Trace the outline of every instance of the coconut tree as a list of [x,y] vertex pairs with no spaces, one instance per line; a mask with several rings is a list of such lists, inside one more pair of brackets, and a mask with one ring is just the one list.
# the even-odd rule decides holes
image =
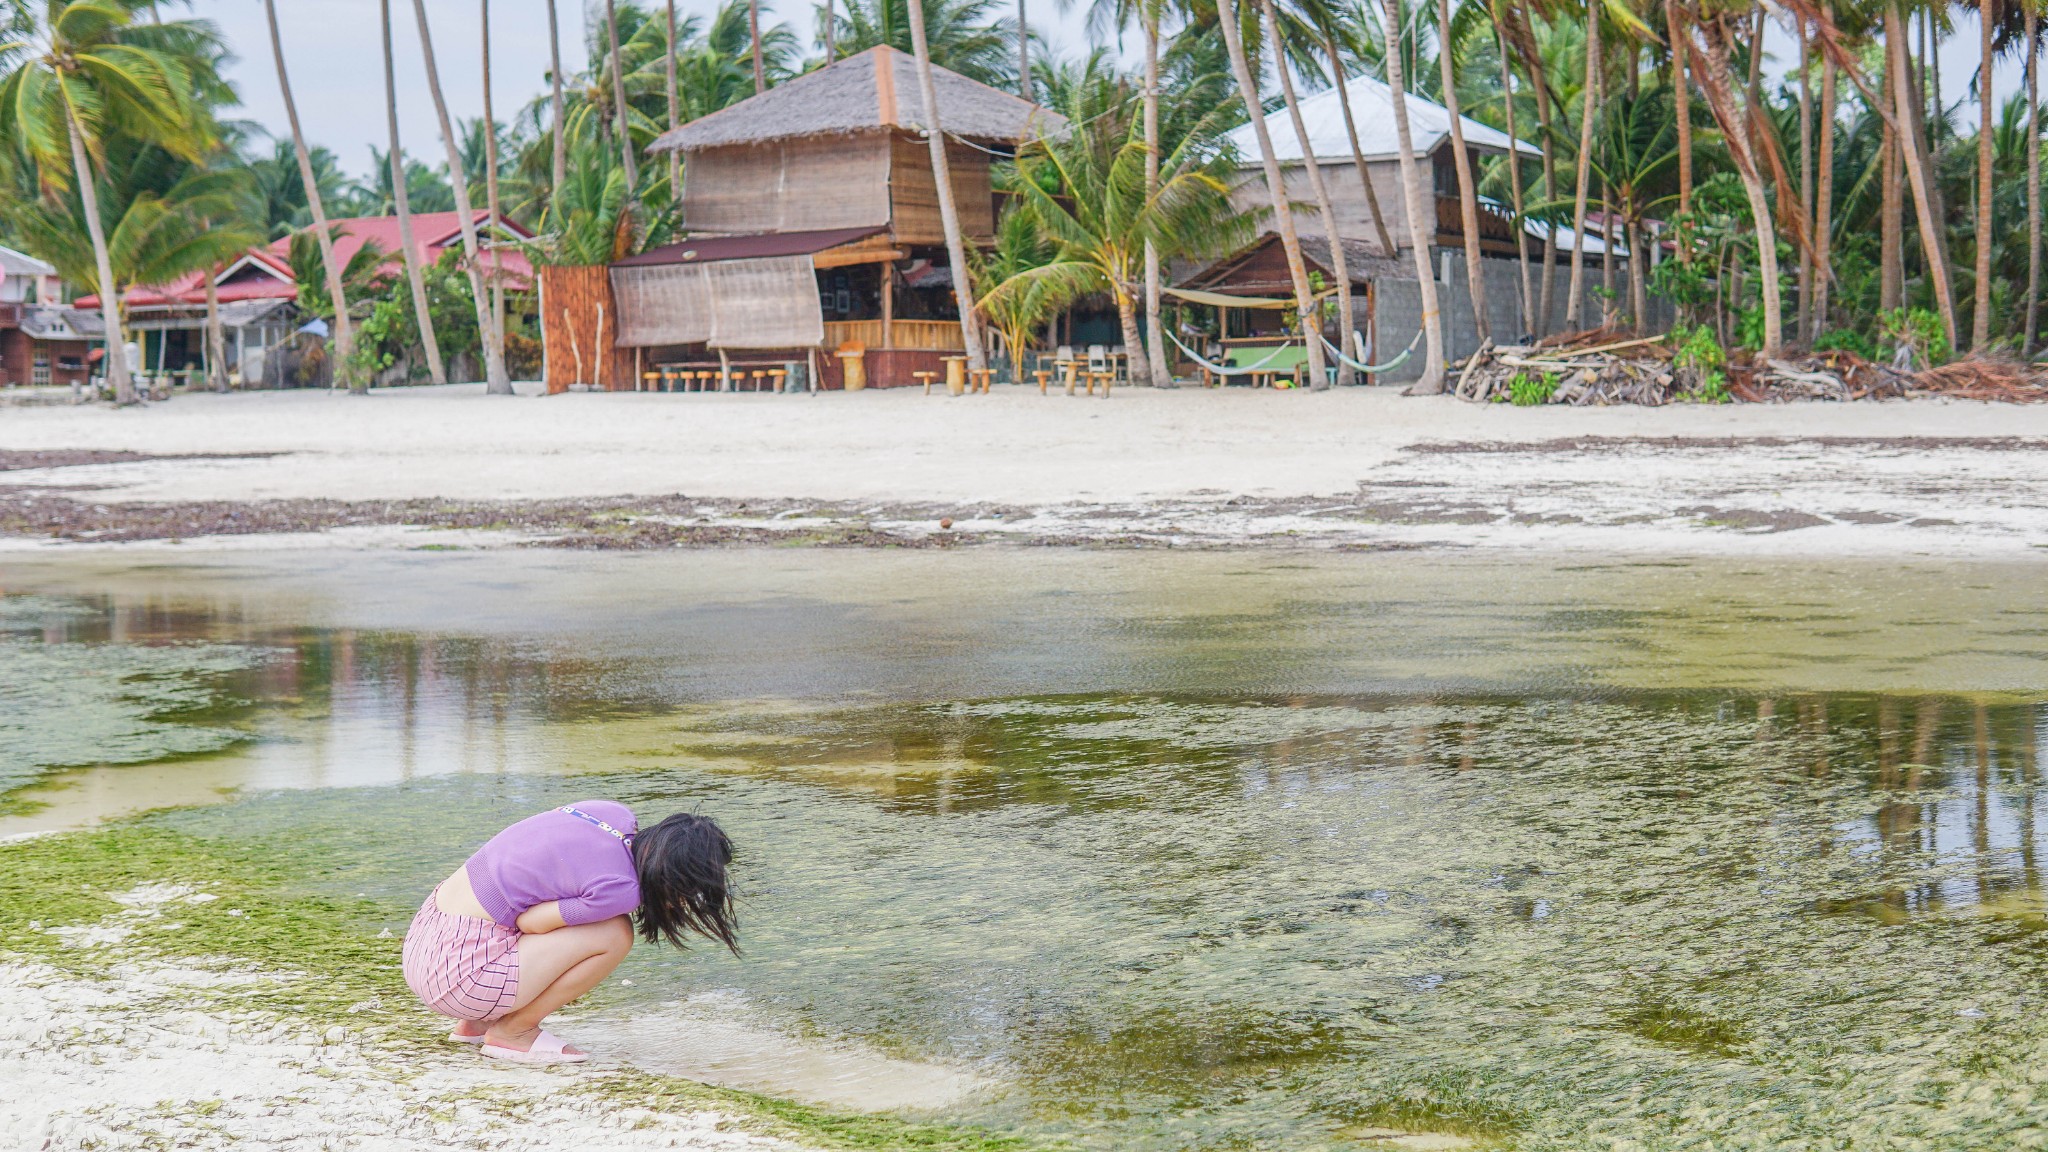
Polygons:
[[392,202],[398,222],[404,263],[416,320],[428,364],[430,381],[436,385],[446,383],[446,373],[430,311],[423,270],[413,230],[407,175],[405,170],[398,118],[390,6],[390,0],[379,0],[387,113],[388,153],[392,184]]
[[[985,368],[986,363],[975,321],[973,287],[946,154],[946,139],[940,114],[921,0],[909,0],[909,13],[916,68],[937,199],[953,278],[967,368],[974,373]],[[877,66],[892,66],[884,59]]]
[[1295,296],[1298,319],[1303,329],[1311,380],[1320,381],[1326,376],[1322,342],[1313,335],[1320,330],[1317,305],[1308,277],[1285,183],[1266,123],[1264,109],[1246,51],[1238,14],[1230,0],[1217,0],[1218,24],[1224,38],[1238,92],[1255,134],[1269,203],[1281,241]]
[[[1144,252],[1148,242],[1165,257],[1211,254],[1239,247],[1249,239],[1256,219],[1232,206],[1225,174],[1213,154],[1205,153],[1206,133],[1192,133],[1166,158],[1158,193],[1147,196],[1143,176],[1147,152],[1140,127],[1112,110],[1061,137],[1030,142],[1019,152],[1017,187],[1025,210],[1058,252],[1054,259],[1014,273],[991,290],[984,307],[995,313],[1023,307],[1035,292],[1066,298],[1098,292],[1107,294],[1117,309],[1122,336],[1127,349],[1139,345],[1138,304],[1143,290]],[[1139,376],[1143,360],[1130,361],[1134,380]]]
[[[1455,172],[1459,189],[1461,229],[1463,236],[1467,283],[1477,335],[1483,340],[1491,336],[1479,240],[1477,197],[1470,156],[1465,145],[1455,74],[1456,44],[1452,32],[1450,0],[1437,0],[1437,8],[1442,102],[1448,113]],[[1515,163],[1512,144],[1509,162]]]
[[551,113],[551,149],[550,190],[560,187],[566,178],[566,136],[564,120],[564,92],[557,11],[557,0],[547,0],[550,58]]
[[623,59],[620,48],[615,0],[605,0],[607,34],[609,46],[609,74],[613,90],[613,109],[616,119],[616,129],[622,153],[623,169],[628,193],[632,192],[637,184],[637,170],[635,158],[635,147],[629,125],[630,108],[626,95]]
[[[675,0],[667,0],[666,8],[665,49],[663,53],[665,89],[669,130],[673,131],[680,123],[680,111],[677,80],[678,24]],[[681,156],[679,151],[671,151],[669,157],[669,196],[672,201],[679,200],[681,192]]]
[[1766,357],[1779,355],[1783,340],[1782,302],[1776,250],[1777,234],[1747,119],[1737,102],[1730,63],[1731,48],[1735,40],[1728,12],[1696,12],[1690,13],[1688,23],[1699,38],[1697,60],[1700,66],[1697,73],[1709,108],[1719,128],[1744,190],[1755,232],[1764,323],[1762,351]]
[[1905,30],[1910,27],[1902,0],[1891,0],[1887,19],[1886,52],[1894,73],[1895,119],[1898,124],[1897,140],[1908,186],[1911,190],[1927,275],[1933,289],[1946,336],[1953,348],[1958,337],[1950,276],[1940,222],[1943,218],[1935,200],[1931,173],[1921,145],[1919,105],[1914,94],[1918,86],[1909,79],[1914,74],[1907,57]]
[[[498,228],[501,215],[499,193],[498,124],[493,113],[492,86],[490,0],[480,0],[483,145],[488,226]],[[491,304],[495,320],[494,331],[498,340],[502,342],[505,330],[505,306],[501,258],[494,244],[491,256]]]
[[1070,281],[1055,277],[1027,278],[1006,291],[993,290],[1020,275],[1051,264],[1058,258],[1059,250],[1028,208],[1014,207],[998,222],[995,245],[985,254],[970,252],[981,312],[1002,337],[1015,383],[1023,383],[1025,358],[1039,331],[1074,299]]
[[[1014,81],[1010,71],[1016,66],[1010,39],[1016,30],[998,14],[998,0],[922,0],[920,21],[933,63],[992,86],[1007,87]],[[914,53],[909,0],[847,0],[836,38],[839,54],[846,57],[882,44]]]
[[2042,259],[2042,214],[2040,202],[2042,186],[2040,103],[2038,88],[2038,64],[2041,47],[2039,0],[2019,0],[2024,15],[2025,77],[2027,100],[2026,197],[2028,237],[2028,275],[2021,355],[2031,357],[2036,346]]
[[349,382],[351,392],[360,394],[368,390],[367,380],[358,378],[352,369],[353,329],[341,275],[341,264],[334,251],[324,205],[311,163],[290,85],[274,0],[263,0],[281,96],[286,110],[295,153],[312,215],[312,227],[325,265],[328,294],[333,303],[335,316],[334,335],[341,371],[337,374]]
[[1401,174],[1409,235],[1419,286],[1426,359],[1422,373],[1411,389],[1418,394],[1431,395],[1443,392],[1446,362],[1443,326],[1430,254],[1433,237],[1425,229],[1425,220],[1434,223],[1434,211],[1414,149],[1412,131],[1407,112],[1404,71],[1398,42],[1401,26],[1399,0],[1382,0],[1388,48],[1383,58],[1397,136],[1398,162]]
[[1585,0],[1584,70],[1572,221],[1573,238],[1566,306],[1566,325],[1575,328],[1582,320],[1585,229],[1594,134],[1601,83],[1601,0]]
[[427,78],[447,157],[463,243],[465,270],[471,285],[486,368],[487,395],[513,395],[500,340],[482,281],[480,247],[466,180],[461,177],[462,165],[458,141],[439,80],[425,0],[413,0]]
[[1337,13],[1333,11],[1327,11],[1319,24],[1351,150],[1355,173],[1360,181],[1381,254],[1389,259],[1397,255],[1397,249],[1388,230],[1370,171],[1363,156],[1349,95],[1349,79],[1339,42]]
[[12,38],[0,42],[0,133],[15,139],[46,187],[58,192],[75,183],[93,256],[92,281],[98,289],[106,334],[106,376],[120,404],[136,402],[123,344],[118,282],[111,262],[92,158],[108,133],[134,133],[178,155],[195,159],[214,143],[211,119],[195,104],[196,70],[209,65],[190,52],[195,41],[212,38],[201,29],[183,22],[143,25],[135,17],[149,6],[141,0],[46,0],[40,13],[26,4],[15,5]]
[[1977,144],[1974,287],[1971,348],[1980,354],[1988,350],[1991,337],[1991,319],[1994,150],[1995,109],[1993,93],[1994,40],[1999,13],[1992,0],[1978,0],[1980,34],[1980,69],[1977,87],[1980,117]]
[[[1018,90],[1021,97],[1027,100],[1033,99],[1029,49],[1029,36],[1026,7],[1026,0],[1016,0],[1016,36],[1018,47]],[[1156,54],[1156,43],[1151,50]]]
[[[1342,347],[1349,348],[1356,325],[1349,270],[1333,206],[1296,96],[1277,13],[1272,0],[1260,0],[1261,13],[1275,73],[1298,145],[1302,153],[1305,172],[1329,246],[1339,305],[1339,328]],[[1348,363],[1339,361],[1338,383],[1348,385],[1353,382],[1353,371]],[[1317,371],[1311,380],[1311,390],[1320,391],[1329,388],[1328,377]],[[1305,327],[1311,344],[1320,340],[1320,322],[1312,328]]]
[[748,19],[751,49],[750,57],[754,87],[756,94],[764,92],[767,86],[765,76],[759,5],[758,0],[748,0]]

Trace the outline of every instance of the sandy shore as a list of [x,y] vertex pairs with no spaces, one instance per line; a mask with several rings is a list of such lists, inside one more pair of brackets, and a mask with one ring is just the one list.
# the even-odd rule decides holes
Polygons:
[[[523,1068],[492,1062],[450,1044],[433,1051],[396,1051],[369,1029],[311,1026],[256,1013],[231,1014],[191,1007],[194,991],[261,985],[280,976],[253,970],[246,960],[194,967],[140,959],[117,960],[101,980],[72,975],[12,956],[0,973],[0,1144],[22,1149],[258,1148],[290,1152],[346,1148],[372,1152],[437,1152],[442,1149],[627,1150],[684,1148],[700,1152],[796,1150],[788,1141],[756,1135],[719,1112],[636,1107],[573,1090],[606,1067],[595,1063],[574,1069]],[[73,948],[105,951],[169,916],[199,914],[208,894],[180,885],[149,885],[115,897],[129,910],[100,924],[56,929]]]
[[1004,388],[987,397],[926,397],[913,389],[814,396],[599,394],[493,399],[462,385],[350,396],[319,392],[196,395],[142,408],[26,407],[0,410],[0,532],[14,548],[54,540],[291,540],[334,531],[363,544],[466,546],[538,539],[579,546],[675,546],[806,535],[825,543],[921,543],[1006,539],[1044,543],[1593,549],[1674,553],[2021,555],[2048,546],[2048,407],[1923,400],[1888,403],[1517,409],[1357,388],[1320,394],[1222,390],[1123,390],[1107,401]]

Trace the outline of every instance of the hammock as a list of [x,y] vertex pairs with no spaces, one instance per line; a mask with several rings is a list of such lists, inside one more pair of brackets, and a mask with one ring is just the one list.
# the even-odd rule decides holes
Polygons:
[[[1292,298],[1278,298],[1230,295],[1197,290],[1162,286],[1161,292],[1187,302],[1226,308],[1293,310],[1298,308],[1297,301]],[[1335,294],[1338,290],[1333,287],[1316,294],[1314,300],[1320,301]]]
[[1167,337],[1187,356],[1212,374],[1223,376],[1246,375],[1263,369],[1267,365],[1294,346],[1286,343],[1275,346],[1273,352],[1255,364],[1247,366],[1229,367],[1210,362],[1184,343],[1170,330],[1164,330]]
[[[1376,373],[1391,371],[1399,367],[1408,360],[1425,335],[1423,330],[1419,329],[1409,346],[1387,363],[1380,365],[1373,365],[1351,360],[1336,346],[1318,334],[1326,349],[1342,362],[1359,372]],[[1354,330],[1354,340],[1360,344],[1360,354],[1365,355],[1362,339]]]

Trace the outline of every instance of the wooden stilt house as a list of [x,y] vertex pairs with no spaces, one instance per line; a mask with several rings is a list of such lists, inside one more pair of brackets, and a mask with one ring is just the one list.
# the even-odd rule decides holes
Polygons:
[[[683,153],[683,216],[689,238],[612,264],[608,276],[614,325],[610,342],[635,365],[610,387],[630,387],[663,368],[703,371],[715,363],[725,380],[748,380],[756,365],[804,364],[826,388],[842,386],[841,349],[861,348],[870,384],[912,384],[911,371],[938,368],[962,343],[914,59],[885,45],[844,59],[660,136],[651,151]],[[1033,104],[941,68],[933,68],[955,202],[968,244],[991,242],[998,213],[990,166],[1033,135],[1062,128],[1063,120]]]

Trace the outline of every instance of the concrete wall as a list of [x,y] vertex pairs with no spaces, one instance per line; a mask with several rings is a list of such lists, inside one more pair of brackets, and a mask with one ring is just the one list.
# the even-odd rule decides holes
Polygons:
[[[1470,300],[1462,250],[1438,249],[1434,261],[1439,303],[1444,314],[1447,362],[1471,354],[1479,345],[1474,310]],[[1421,326],[1420,287],[1415,280],[1381,280],[1374,284],[1378,344],[1372,360],[1382,362],[1406,348]],[[1532,329],[1521,309],[1519,261],[1511,259],[1482,258],[1490,325],[1496,345],[1517,342]],[[1590,255],[1583,273],[1581,327],[1596,327],[1602,314],[1600,299],[1592,293],[1602,284],[1599,257]],[[1551,332],[1563,330],[1570,276],[1568,255],[1562,253],[1553,275]],[[1675,313],[1668,300],[1650,296],[1646,330],[1662,331],[1672,323]],[[1420,376],[1424,358],[1418,345],[1416,354],[1399,369],[1379,375],[1382,383],[1408,382]],[[1616,258],[1617,308],[1627,308],[1627,259]],[[1532,287],[1540,296],[1542,269],[1538,261],[1532,270]]]

